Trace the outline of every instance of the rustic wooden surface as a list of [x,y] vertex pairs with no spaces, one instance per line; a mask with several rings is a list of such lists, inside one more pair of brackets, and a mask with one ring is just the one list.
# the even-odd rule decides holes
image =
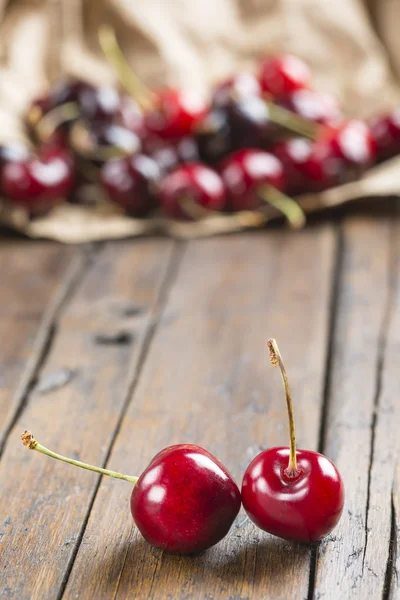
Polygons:
[[[0,367],[0,597],[24,600],[115,598],[267,600],[400,598],[400,468],[398,464],[400,412],[400,219],[394,206],[380,215],[348,215],[332,223],[315,223],[298,234],[279,230],[183,243],[157,238],[70,249],[52,244],[7,240],[0,242],[0,332],[2,341]],[[287,443],[286,409],[279,375],[269,365],[265,342],[270,335],[277,338],[285,358],[294,396],[299,446],[322,450],[337,463],[346,483],[346,507],[338,528],[321,544],[309,547],[282,541],[258,530],[241,511],[229,535],[219,545],[196,557],[171,556],[147,545],[131,522],[129,510],[130,485],[85,472],[25,450],[18,437],[28,427],[40,442],[63,454],[132,474],[139,473],[159,449],[171,443],[192,442],[205,446],[225,463],[239,482],[248,462],[264,447]]]

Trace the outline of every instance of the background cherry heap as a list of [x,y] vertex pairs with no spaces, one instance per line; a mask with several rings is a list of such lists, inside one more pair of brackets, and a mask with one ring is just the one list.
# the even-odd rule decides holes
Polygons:
[[111,202],[132,217],[146,217],[156,210],[169,218],[183,220],[203,218],[215,212],[262,211],[269,203],[283,213],[293,228],[304,224],[304,214],[293,197],[302,193],[320,191],[353,179],[375,163],[400,153],[400,108],[368,124],[356,119],[347,120],[334,97],[313,90],[311,74],[307,66],[295,56],[283,55],[261,60],[257,74],[239,73],[215,86],[208,103],[194,90],[170,89],[148,90],[130,70],[118,46],[112,30],[104,26],[99,37],[104,53],[117,72],[122,85],[128,93],[121,93],[110,87],[95,87],[82,81],[64,81],[55,86],[49,93],[33,102],[26,115],[26,124],[33,147],[0,146],[0,184],[2,196],[11,204],[23,206],[32,217],[42,215],[61,202],[80,202],[86,184],[96,184]]

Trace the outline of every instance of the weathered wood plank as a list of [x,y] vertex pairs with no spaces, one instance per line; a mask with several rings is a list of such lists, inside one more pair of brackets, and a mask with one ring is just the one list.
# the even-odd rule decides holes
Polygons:
[[[387,318],[391,313],[400,311],[400,302],[394,298],[391,283],[393,269],[400,275],[400,261],[395,265],[392,259],[395,226],[389,218],[350,218],[344,226],[343,267],[340,280],[336,322],[332,351],[332,364],[324,450],[334,461],[344,477],[346,492],[345,510],[340,524],[328,539],[321,544],[318,554],[315,598],[324,600],[378,598],[383,598],[391,527],[391,491],[393,483],[393,455],[396,442],[394,405],[398,406],[399,322],[393,323]],[[392,339],[393,363],[388,362],[388,336]],[[397,407],[397,425],[399,415]],[[384,372],[382,381],[382,364]]]
[[[54,341],[37,385],[34,389],[22,417],[13,430],[0,464],[0,513],[4,519],[1,529],[0,554],[0,572],[7,575],[1,579],[0,595],[20,599],[52,599],[58,597],[99,480],[91,474],[38,456],[23,449],[19,442],[19,433],[26,427],[31,428],[42,441],[68,455],[83,457],[98,465],[105,461],[119,423],[131,387],[158,310],[158,304],[171,260],[173,243],[165,240],[108,245],[100,254],[62,315]],[[57,389],[51,388],[61,369],[72,374],[67,384]]]
[[[297,234],[273,232],[223,239],[191,242],[180,270],[110,458],[110,467],[132,473],[140,471],[158,450],[172,443],[193,442],[204,446],[217,455],[232,471],[238,482],[250,460],[263,446],[288,443],[285,403],[279,375],[270,366],[266,349],[266,339],[273,334],[278,340],[286,360],[295,399],[299,446],[317,448],[323,395],[332,279],[336,244],[334,230],[328,226],[318,226]],[[257,530],[241,513],[229,536],[214,548],[197,557],[178,557],[164,554],[146,544],[132,525],[129,509],[130,485],[103,478],[63,598],[174,598],[231,598],[300,599],[308,596],[310,549],[285,542]]]
[[[0,243],[0,271],[1,275],[0,298],[0,338],[2,342],[0,374],[0,449],[22,402],[50,336],[53,322],[65,296],[73,283],[75,271],[79,268],[79,252],[55,244],[4,239]],[[74,255],[77,262],[72,261]]]

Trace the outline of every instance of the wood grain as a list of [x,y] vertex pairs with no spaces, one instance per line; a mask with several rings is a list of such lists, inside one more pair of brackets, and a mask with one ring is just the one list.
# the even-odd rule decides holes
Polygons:
[[[204,446],[219,457],[239,481],[250,460],[262,447],[288,443],[286,409],[279,374],[270,366],[265,343],[269,335],[277,338],[285,358],[295,398],[299,446],[317,448],[322,408],[332,283],[336,248],[334,230],[329,226],[318,226],[298,234],[275,232],[190,243],[168,301],[109,461],[111,467],[127,472],[140,472],[158,450],[172,443],[193,442]],[[176,599],[231,598],[302,599],[308,597],[310,549],[285,542],[257,530],[241,513],[229,536],[209,551],[196,557],[169,556],[147,545],[132,525],[129,509],[130,485],[105,479],[101,482],[63,598],[172,598]]]
[[[173,243],[165,240],[147,241],[109,245],[100,252],[92,267],[65,309],[57,326],[57,333],[40,375],[39,382],[30,395],[25,411],[12,432],[0,465],[0,513],[4,519],[0,532],[0,565],[1,581],[0,596],[22,599],[54,599],[60,594],[98,484],[98,478],[90,473],[72,468],[25,450],[18,441],[21,430],[29,427],[42,442],[68,455],[82,458],[100,465],[105,461],[117,430],[129,391],[133,383],[157,315],[158,305],[172,256]],[[62,369],[70,371],[73,375],[65,386],[52,389],[51,383]]]
[[[346,499],[344,514],[336,530],[318,548],[317,573],[314,598],[328,600],[346,599],[383,598],[391,532],[391,497],[396,439],[394,430],[395,416],[399,424],[398,401],[399,330],[400,304],[393,291],[393,276],[400,274],[400,259],[393,260],[393,248],[399,233],[394,234],[395,223],[387,218],[350,218],[343,228],[343,263],[341,271],[332,354],[332,361],[324,452],[335,461],[345,481]],[[390,346],[397,350],[388,361],[388,354]]]
[[0,449],[9,430],[19,410],[51,336],[51,329],[64,298],[74,283],[74,275],[80,265],[80,253],[55,244],[8,240],[0,240],[0,269],[2,280],[0,288],[0,337],[2,341],[0,373]]

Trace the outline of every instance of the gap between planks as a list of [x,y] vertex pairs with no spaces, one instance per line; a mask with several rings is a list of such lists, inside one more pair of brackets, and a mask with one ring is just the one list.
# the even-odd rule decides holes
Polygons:
[[99,244],[97,247],[93,246],[84,247],[72,261],[56,293],[42,319],[27,366],[15,394],[14,409],[0,436],[0,459],[3,453],[11,432],[25,408],[34,385],[50,351],[57,329],[57,324],[65,307],[78,288],[85,273],[93,261],[95,254],[99,249]]
[[[138,360],[137,366],[134,370],[133,375],[128,387],[121,411],[116,426],[114,430],[103,463],[99,466],[106,468],[123,421],[128,409],[149,351],[161,317],[168,300],[169,293],[176,279],[178,272],[187,244],[186,242],[174,241],[171,256],[166,268],[165,274],[160,286],[154,309],[154,315],[145,333],[143,343]],[[89,503],[87,511],[82,523],[72,555],[67,567],[57,595],[57,600],[61,600],[63,596],[81,543],[83,538],[98,491],[101,483],[102,477],[100,476],[95,486],[91,497]],[[123,569],[120,570],[122,575]]]

